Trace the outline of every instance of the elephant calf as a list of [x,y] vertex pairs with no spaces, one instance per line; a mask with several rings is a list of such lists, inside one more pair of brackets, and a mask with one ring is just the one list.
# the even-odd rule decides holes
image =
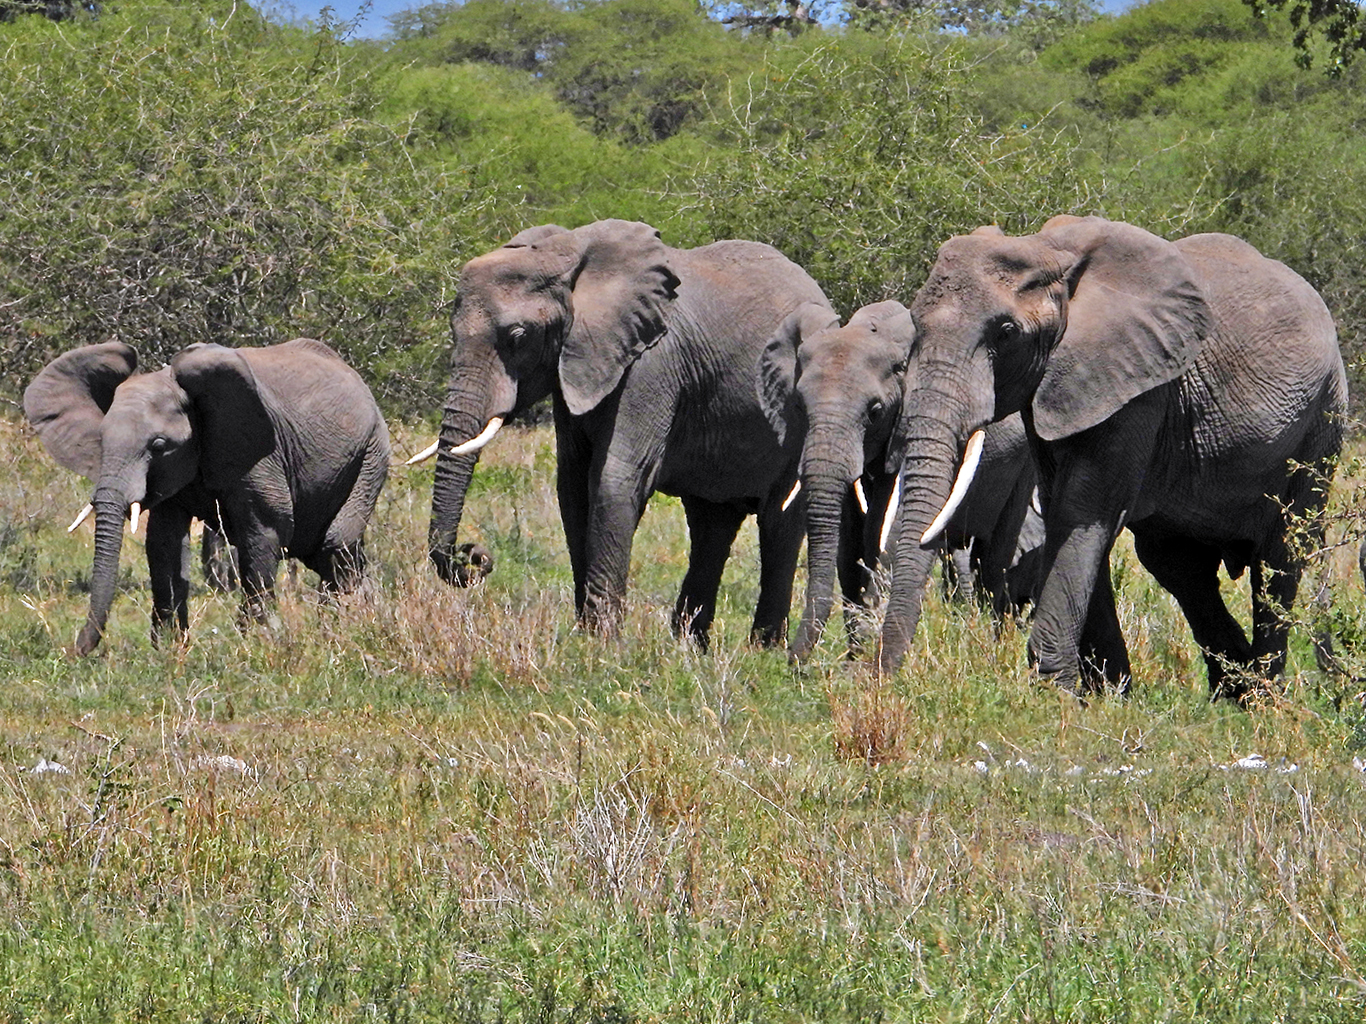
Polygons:
[[113,598],[124,519],[136,530],[140,506],[148,507],[146,549],[153,595],[152,640],[171,622],[183,633],[188,627],[187,605],[190,521],[196,517],[220,532],[239,554],[244,619],[261,619],[284,553],[318,573],[323,590],[350,590],[363,568],[363,534],[387,475],[390,453],[387,428],[367,385],[330,347],[309,338],[269,347],[235,349],[200,343],[182,350],[160,371],[137,375],[137,353],[118,341],[83,347],[60,356],[41,371],[24,393],[24,409],[43,443],[60,464],[94,481],[95,544],[89,616],[75,643],[78,654],[89,654],[100,642]]
[[[756,387],[759,402],[782,445],[792,433],[802,438],[798,483],[806,502],[808,545],[808,591],[802,623],[792,649],[795,660],[809,656],[831,612],[834,580],[839,577],[851,653],[862,646],[862,623],[878,596],[874,573],[883,558],[898,498],[896,491],[904,450],[895,426],[908,413],[903,399],[907,378],[915,378],[913,350],[916,332],[910,313],[899,301],[886,301],[860,308],[843,327],[829,307],[806,303],[787,316],[759,358]],[[944,545],[961,567],[960,586],[975,577],[990,595],[994,612],[1003,616],[1009,604],[1020,605],[1032,595],[1032,581],[1023,578],[1037,562],[1037,548],[1042,542],[1042,526],[1031,505],[1036,475],[1023,425],[1018,414],[990,427],[982,468],[969,495],[946,532]]]

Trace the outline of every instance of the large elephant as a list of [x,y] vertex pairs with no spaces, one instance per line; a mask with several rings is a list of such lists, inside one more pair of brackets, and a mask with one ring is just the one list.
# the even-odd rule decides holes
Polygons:
[[[884,301],[859,309],[844,327],[826,306],[800,307],[785,319],[766,346],[759,363],[755,389],[781,444],[793,433],[803,438],[798,477],[807,502],[808,588],[802,621],[792,648],[794,659],[806,659],[818,640],[831,611],[833,586],[838,577],[850,653],[860,650],[864,626],[878,597],[876,570],[887,546],[894,491],[902,460],[904,440],[893,431],[902,414],[905,380],[913,355],[915,328],[909,311],[898,301]],[[1026,600],[1033,586],[1021,577],[1021,562],[1030,563],[1029,552],[1018,551],[1024,526],[1031,515],[1036,472],[1019,415],[990,426],[986,455],[969,494],[946,531],[942,543],[956,555],[960,585],[966,592],[974,577],[990,595],[994,612],[1002,616],[1010,602]]]
[[[1212,695],[1242,698],[1257,679],[1275,678],[1285,666],[1289,609],[1302,570],[1287,541],[1287,516],[1303,513],[1314,523],[1342,438],[1347,385],[1332,318],[1318,294],[1298,275],[1233,236],[1203,233],[1171,243],[1133,226],[1102,218],[1055,217],[1036,235],[1010,238],[991,228],[947,241],[911,308],[918,332],[917,374],[900,428],[906,439],[898,561],[882,635],[879,666],[886,672],[898,668],[914,634],[931,545],[971,476],[981,426],[1022,411],[1041,472],[1046,543],[1028,655],[1040,675],[1067,689],[1128,686],[1130,663],[1115,609],[1108,555],[1121,528],[1130,528],[1139,560],[1177,600],[1205,656]],[[1217,572],[1221,562],[1234,578],[1252,568],[1253,628],[1250,641],[1220,598]]]
[[634,532],[651,492],[681,497],[690,535],[689,565],[673,614],[673,628],[706,645],[724,562],[745,515],[758,514],[761,589],[750,635],[768,645],[785,640],[793,579],[803,531],[802,509],[782,507],[794,477],[799,437],[778,444],[756,400],[753,383],[757,356],[784,316],[804,302],[830,308],[817,283],[769,245],[727,240],[689,251],[667,247],[647,224],[606,219],[571,231],[553,225],[533,228],[464,266],[453,324],[454,353],[439,445],[429,536],[431,558],[447,582],[465,582],[455,538],[478,451],[506,419],[551,394],[557,435],[557,492],[574,577],[576,613],[586,628],[611,633],[620,622]]
[[94,481],[95,544],[89,617],[76,642],[77,653],[87,654],[99,644],[113,599],[124,520],[136,530],[139,505],[148,507],[146,548],[153,598],[152,639],[169,625],[186,631],[190,524],[193,517],[219,529],[238,553],[245,619],[262,617],[283,552],[318,573],[323,589],[349,590],[363,569],[363,534],[387,475],[390,451],[386,425],[365,383],[330,347],[309,338],[269,347],[232,349],[212,344],[190,345],[156,373],[136,374],[137,353],[118,341],[83,347],[60,356],[41,371],[25,391],[23,408],[44,444],[59,463]]

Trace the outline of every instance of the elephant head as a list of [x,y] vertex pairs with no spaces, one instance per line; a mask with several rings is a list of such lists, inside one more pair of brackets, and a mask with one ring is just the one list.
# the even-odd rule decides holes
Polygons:
[[1047,443],[1070,437],[1105,421],[1134,399],[1181,376],[1192,365],[1211,328],[1211,314],[1189,264],[1174,245],[1136,227],[1102,219],[1064,216],[1051,219],[1036,236],[1010,237],[990,228],[944,242],[930,275],[911,305],[918,334],[916,368],[898,433],[905,446],[897,567],[882,636],[881,668],[895,670],[913,638],[934,543],[966,491],[981,452],[982,427],[1020,410],[1034,439]]
[[[792,648],[794,658],[804,659],[815,645],[831,612],[833,587],[838,570],[848,604],[866,588],[869,563],[880,551],[865,552],[861,526],[871,511],[873,526],[879,526],[902,454],[892,446],[895,425],[901,413],[904,380],[916,332],[909,311],[898,301],[886,301],[861,308],[843,328],[829,308],[807,303],[788,316],[764,350],[759,363],[757,388],[760,402],[781,443],[790,430],[804,435],[798,482],[806,496],[808,547],[808,590],[801,625]],[[854,626],[850,623],[851,642],[857,643]]]
[[652,226],[608,219],[572,231],[550,225],[528,229],[499,249],[473,259],[462,270],[456,308],[452,318],[453,348],[449,389],[441,426],[429,536],[430,555],[444,581],[461,585],[477,577],[459,556],[456,536],[471,475],[480,450],[507,419],[553,393],[558,415],[587,415],[614,391],[631,364],[665,332],[667,308],[680,281],[669,267],[669,251]]
[[152,509],[197,482],[209,487],[237,478],[274,448],[274,430],[250,367],[234,350],[215,345],[194,345],[179,353],[170,365],[152,374],[136,374],[137,354],[129,345],[112,342],[69,351],[45,367],[24,392],[24,411],[47,449],[60,464],[92,480],[96,538],[88,619],[76,642],[77,653],[87,654],[99,644],[113,598],[124,522],[142,506]]

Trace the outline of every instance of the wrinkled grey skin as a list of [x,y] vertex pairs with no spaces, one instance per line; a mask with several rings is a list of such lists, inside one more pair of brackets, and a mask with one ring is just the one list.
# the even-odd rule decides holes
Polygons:
[[[1130,528],[1140,562],[1176,597],[1205,655],[1212,694],[1242,698],[1255,678],[1275,678],[1285,663],[1288,624],[1278,609],[1292,604],[1302,569],[1286,546],[1284,508],[1311,515],[1323,506],[1314,473],[1330,473],[1341,443],[1347,388],[1333,322],[1318,294],[1296,274],[1232,236],[1208,234],[1167,242],[1135,227],[1098,218],[1057,217],[1034,236],[1008,237],[990,228],[947,241],[912,307],[918,333],[918,373],[903,425],[907,441],[898,563],[882,637],[880,667],[893,672],[902,661],[919,615],[919,597],[931,552],[921,550],[921,535],[944,504],[971,431],[1017,411],[1022,411],[1040,469],[1046,544],[1028,655],[1041,675],[1068,689],[1127,686],[1131,666],[1113,602],[1108,556],[1119,529]],[[1226,608],[1217,588],[1221,562],[1234,578],[1252,568],[1253,633],[1250,641]]]
[[[148,509],[146,547],[153,597],[152,640],[168,626],[186,631],[190,521],[198,517],[235,547],[243,592],[243,619],[261,619],[284,551],[318,573],[323,590],[349,590],[363,570],[363,534],[387,474],[390,450],[386,425],[365,383],[329,347],[315,340],[299,339],[271,347],[231,349],[209,344],[190,345],[155,373],[136,374],[137,352],[117,341],[66,352],[43,369],[24,393],[25,413],[56,461],[94,481],[95,545],[89,615],[74,648],[87,655],[99,644],[113,599],[123,528],[133,501]],[[215,541],[206,541],[206,554],[212,559]]]
[[802,529],[802,509],[780,510],[793,475],[798,439],[778,444],[753,395],[754,364],[763,345],[789,311],[804,302],[829,305],[811,277],[768,245],[730,240],[691,250],[672,249],[646,224],[607,220],[569,231],[552,225],[527,230],[503,247],[470,261],[462,271],[454,334],[451,381],[442,426],[429,535],[431,557],[444,580],[462,583],[452,552],[477,452],[455,456],[449,449],[479,434],[491,418],[512,416],[548,395],[553,396],[557,443],[557,492],[574,577],[576,611],[585,628],[611,634],[621,618],[634,532],[649,497],[655,490],[682,498],[690,535],[689,565],[673,615],[674,633],[686,632],[705,647],[724,562],[744,516],[757,513],[760,539],[760,593],[751,633],[756,642],[771,644],[783,641]]
[[[831,612],[833,587],[838,578],[850,653],[859,652],[870,612],[879,599],[875,573],[883,556],[880,544],[884,518],[902,460],[902,449],[894,444],[894,427],[902,413],[905,380],[916,334],[909,311],[898,301],[884,301],[859,309],[844,327],[826,306],[803,306],[788,316],[768,343],[759,361],[756,390],[766,415],[782,443],[793,433],[803,438],[799,474],[807,509],[808,588],[801,626],[792,646],[794,660],[805,660],[815,646]],[[1023,427],[1017,415],[991,427],[981,467],[965,502],[946,530],[945,546],[960,557],[960,592],[967,596],[974,575],[982,582],[999,616],[1010,602],[1007,573],[1022,562],[1018,548],[1036,478]],[[1028,598],[1032,584],[1016,571],[1013,587],[1021,602]],[[855,497],[854,483],[860,480],[869,511],[864,513]]]

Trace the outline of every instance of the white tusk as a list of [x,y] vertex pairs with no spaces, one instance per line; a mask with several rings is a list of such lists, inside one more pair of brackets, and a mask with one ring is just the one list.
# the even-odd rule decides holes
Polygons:
[[799,478],[794,484],[790,492],[784,501],[781,507],[781,511],[786,512],[797,497],[801,489],[802,485]]
[[887,506],[880,534],[879,547],[879,553],[882,554],[886,552],[890,535],[894,525],[899,507],[901,492],[901,477],[898,472],[892,494]]
[[961,466],[947,502],[936,518],[923,534],[921,540],[921,545],[926,546],[936,541],[960,506],[972,481],[979,463],[985,437],[984,430],[979,429],[972,434],[968,441]]
[[130,535],[136,535],[138,523],[141,513],[141,505],[137,502],[132,502],[130,508],[130,514],[129,531]]
[[424,461],[435,455],[439,449],[440,442],[439,438],[427,448],[412,457],[405,462],[405,465],[413,465]]
[[477,436],[461,444],[450,449],[451,454],[462,455],[478,451],[489,442],[501,427],[504,421],[502,417],[496,416],[490,419],[485,429]]
[[854,479],[853,488],[855,496],[862,513],[867,516],[869,508],[863,487],[860,479]]
[[94,505],[87,503],[67,529],[68,534],[75,531],[88,517],[93,510]]

